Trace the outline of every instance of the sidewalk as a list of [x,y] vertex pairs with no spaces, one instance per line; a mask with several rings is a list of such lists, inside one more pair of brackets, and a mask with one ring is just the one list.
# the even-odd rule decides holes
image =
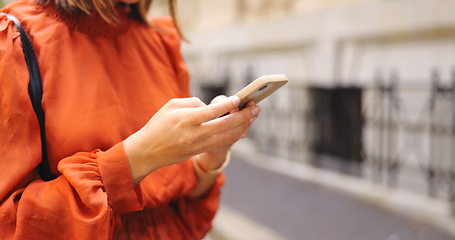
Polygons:
[[262,240],[285,240],[285,238],[281,236],[277,233],[270,229],[256,222],[243,214],[232,208],[226,205],[221,205],[213,223],[213,229],[205,239],[206,240],[255,240],[253,239]]
[[[331,172],[257,154],[246,141],[236,145],[233,150],[233,163],[226,171],[227,182],[223,196],[223,204],[214,222],[214,229],[207,239],[219,240],[234,239],[311,239],[327,240],[332,239],[401,239],[455,239],[455,220],[450,216],[447,203],[411,194],[378,187],[363,180]],[[323,226],[330,228],[328,232]]]

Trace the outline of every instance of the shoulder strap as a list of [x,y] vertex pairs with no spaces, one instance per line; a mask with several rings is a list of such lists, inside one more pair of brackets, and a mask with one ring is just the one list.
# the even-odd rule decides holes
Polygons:
[[21,40],[26,63],[28,68],[30,79],[28,90],[32,105],[38,119],[40,130],[42,153],[42,160],[38,167],[38,172],[42,180],[48,181],[55,178],[51,173],[49,164],[46,144],[45,127],[45,119],[44,112],[41,105],[42,97],[43,93],[41,81],[40,72],[38,64],[34,50],[30,40],[26,32],[21,23],[17,18],[10,14],[0,12],[0,15],[5,15],[9,19],[13,21],[20,35]]

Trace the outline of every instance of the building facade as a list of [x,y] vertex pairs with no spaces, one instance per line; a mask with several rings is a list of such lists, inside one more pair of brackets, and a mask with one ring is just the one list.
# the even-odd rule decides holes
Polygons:
[[[451,13],[455,6],[455,2],[450,0],[198,0],[178,1],[179,14],[183,30],[192,43],[183,45],[183,52],[191,73],[193,94],[207,100],[218,93],[232,94],[257,77],[264,74],[286,73],[290,81],[288,85],[261,104],[263,109],[261,118],[251,131],[251,136],[260,151],[306,164],[318,165],[361,177],[380,184],[454,202],[455,160],[454,144],[455,124],[455,15]],[[154,1],[152,16],[166,13],[165,0]]]
[[[262,153],[282,157],[294,162],[316,165],[352,175],[384,185],[453,202],[455,198],[455,15],[455,1],[446,0],[179,0],[178,13],[184,33],[192,43],[182,43],[182,50],[191,74],[193,94],[207,101],[218,93],[233,94],[255,78],[265,74],[285,73],[290,81],[285,87],[260,104],[263,110],[249,136]],[[156,16],[168,14],[166,0],[154,0],[150,14]]]

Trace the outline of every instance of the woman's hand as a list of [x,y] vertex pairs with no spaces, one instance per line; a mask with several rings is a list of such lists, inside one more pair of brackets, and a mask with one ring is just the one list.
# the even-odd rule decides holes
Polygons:
[[[242,132],[240,136],[236,141],[232,142],[225,142],[222,146],[203,153],[199,157],[199,161],[208,169],[216,169],[220,167],[224,163],[227,153],[230,149],[233,144],[238,140],[247,137],[248,133],[248,128],[242,128],[241,128]],[[249,123],[248,127],[256,120],[260,111],[260,108],[256,106],[254,102],[251,101],[246,104],[253,111],[253,118],[249,119]],[[221,95],[213,99],[210,104],[214,104],[221,101],[226,99],[228,97]],[[230,115],[231,115],[239,111],[237,107],[236,109],[230,111]]]
[[[124,148],[129,164],[134,183],[137,183],[150,173],[159,168],[184,161],[192,156],[204,152],[209,152],[218,153],[228,145],[230,146],[241,137],[244,132],[249,126],[251,120],[255,118],[255,113],[259,109],[255,106],[249,106],[241,111],[235,112],[240,100],[238,97],[229,97],[207,106],[203,102],[196,98],[175,99],[171,100],[156,113],[143,128],[129,137],[124,142]],[[233,112],[226,116],[219,117],[228,112]]]

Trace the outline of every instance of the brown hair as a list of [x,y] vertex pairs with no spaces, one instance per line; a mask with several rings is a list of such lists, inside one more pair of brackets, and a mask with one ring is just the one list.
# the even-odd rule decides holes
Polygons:
[[[38,0],[39,3],[46,6],[48,5],[55,4],[59,8],[69,13],[73,13],[79,11],[90,15],[94,11],[97,13],[107,22],[114,25],[119,23],[119,21],[116,10],[116,6],[119,1],[117,0]],[[141,22],[150,25],[150,23],[147,19],[146,15],[151,5],[153,0],[141,0],[137,3],[131,4],[129,6],[134,17]],[[168,0],[169,12],[173,20],[175,26],[180,36],[183,40],[187,41],[187,40],[182,33],[181,28],[176,15],[176,0]]]

